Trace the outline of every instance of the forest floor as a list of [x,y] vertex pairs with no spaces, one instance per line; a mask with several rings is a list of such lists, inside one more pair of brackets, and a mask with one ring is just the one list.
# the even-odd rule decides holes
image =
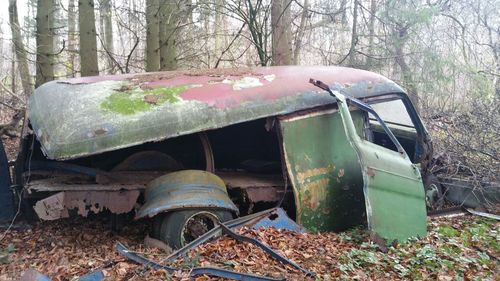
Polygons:
[[[428,220],[428,234],[425,238],[412,240],[382,252],[369,240],[366,230],[359,228],[340,233],[301,234],[272,228],[256,230],[246,229],[240,230],[246,235],[257,238],[293,261],[316,274],[314,278],[306,277],[294,268],[280,264],[255,246],[237,241],[225,236],[191,250],[186,258],[177,260],[171,265],[184,269],[169,275],[163,270],[149,270],[128,260],[115,250],[116,243],[121,242],[130,249],[160,263],[167,255],[160,250],[145,248],[144,239],[148,226],[139,222],[131,222],[119,233],[111,232],[106,216],[96,216],[92,218],[75,218],[27,225],[22,229],[0,232],[0,280],[16,280],[28,269],[34,269],[54,280],[73,280],[93,270],[104,268],[105,280],[190,280],[187,276],[190,268],[201,266],[212,266],[275,277],[284,277],[288,280],[335,280],[344,279],[373,280],[499,280],[498,260],[500,251],[499,242],[499,224],[495,221],[475,216],[465,215],[451,218],[433,218]],[[194,280],[222,280],[200,275]]]

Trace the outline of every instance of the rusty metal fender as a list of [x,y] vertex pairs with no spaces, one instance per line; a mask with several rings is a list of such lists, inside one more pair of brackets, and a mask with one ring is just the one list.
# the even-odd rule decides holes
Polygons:
[[193,208],[215,208],[228,210],[237,213],[238,209],[230,199],[227,193],[226,187],[222,179],[211,173],[199,170],[185,170],[170,173],[155,179],[148,184],[145,191],[145,203],[137,212],[135,219],[139,219],[147,217],[152,217],[160,213],[166,212],[178,209]]

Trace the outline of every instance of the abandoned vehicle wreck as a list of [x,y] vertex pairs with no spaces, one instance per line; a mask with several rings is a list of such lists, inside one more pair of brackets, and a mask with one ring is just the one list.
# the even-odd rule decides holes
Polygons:
[[432,149],[431,140],[415,109],[401,87],[384,77],[367,71],[338,67],[319,67],[288,66],[244,69],[164,72],[78,78],[48,82],[37,89],[29,102],[29,113],[25,119],[20,152],[14,166],[13,181],[17,191],[24,189],[23,198],[26,211],[33,210],[41,220],[52,220],[67,217],[74,213],[84,216],[106,210],[115,215],[134,212],[135,219],[151,220],[151,235],[177,248],[182,247],[222,221],[281,205],[291,218],[310,231],[334,231],[365,224],[373,233],[388,241],[426,235],[426,201],[424,185]]

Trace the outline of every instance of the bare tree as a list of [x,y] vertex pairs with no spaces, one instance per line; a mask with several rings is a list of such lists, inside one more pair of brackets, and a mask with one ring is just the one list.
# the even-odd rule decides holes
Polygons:
[[112,0],[100,0],[99,8],[100,22],[101,39],[103,43],[103,47],[105,48],[107,55],[108,53],[107,65],[106,70],[111,73],[114,65],[112,57],[114,53],[113,31],[112,16]]
[[357,26],[358,24],[358,0],[352,0],[354,1],[352,25],[351,38],[351,43],[350,48],[348,53],[349,55],[349,66],[354,67],[356,66],[356,53],[355,51],[358,40]]
[[304,39],[306,28],[306,23],[308,19],[309,15],[309,0],[304,0],[304,3],[303,3],[301,15],[300,22],[295,40],[293,54],[293,64],[295,65],[299,64],[299,58],[301,53],[302,47],[303,37]]
[[16,56],[18,63],[18,67],[23,88],[24,93],[26,97],[30,96],[33,91],[32,87],[31,78],[28,66],[28,62],[27,53],[22,40],[22,36],[18,18],[17,5],[16,0],[9,0],[9,20],[11,28],[13,47],[15,51]]
[[180,19],[182,18],[180,14],[181,10],[178,2],[171,0],[160,0],[159,34],[160,56],[160,70],[173,70],[177,68],[177,52],[176,45],[179,23]]
[[271,34],[269,24],[271,9],[270,5],[265,0],[256,0],[258,1],[246,0],[242,1],[236,0],[226,1],[226,13],[231,14],[231,16],[240,20],[247,27],[249,35],[246,36],[253,46],[258,57],[259,64],[262,66],[266,66],[271,60],[272,56],[269,52],[269,48],[268,44],[271,39]]
[[147,0],[146,3],[146,72],[159,71],[160,60],[159,47],[160,49],[159,26],[159,0]]
[[97,56],[97,51],[96,30],[95,25],[94,0],[79,0],[79,18],[80,36],[79,38],[80,46],[81,76],[90,76],[99,75],[98,63]]
[[368,28],[369,32],[368,37],[369,35],[368,42],[368,56],[366,60],[366,69],[370,69],[374,67],[374,61],[373,57],[374,51],[375,28],[376,13],[377,7],[377,1],[375,0],[370,0],[370,10]]
[[36,76],[35,87],[38,87],[44,83],[49,81],[54,80],[54,38],[53,34],[54,30],[54,0],[37,0],[37,8],[36,25],[37,29],[36,38]]
[[291,29],[291,0],[272,0],[271,14],[272,44],[272,59],[273,65],[290,65],[293,61],[293,57]]
[[67,74],[65,74],[69,77],[74,77],[76,72],[75,68],[77,53],[77,43],[78,45],[77,36],[77,21],[76,19],[77,13],[75,5],[75,0],[68,0],[67,23],[68,28],[67,33],[67,39],[68,43],[67,52],[68,50]]

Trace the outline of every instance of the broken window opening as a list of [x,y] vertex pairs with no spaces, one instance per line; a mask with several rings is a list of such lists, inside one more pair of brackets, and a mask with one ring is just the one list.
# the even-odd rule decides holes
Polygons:
[[[416,157],[417,143],[417,131],[413,122],[402,100],[398,98],[394,99],[395,97],[383,99],[383,97],[370,104],[370,105],[378,114],[390,129],[406,152],[412,162],[414,163],[418,162]],[[373,143],[377,144],[393,151],[397,151],[396,147],[373,114],[368,113],[369,124],[370,130],[373,136]]]

